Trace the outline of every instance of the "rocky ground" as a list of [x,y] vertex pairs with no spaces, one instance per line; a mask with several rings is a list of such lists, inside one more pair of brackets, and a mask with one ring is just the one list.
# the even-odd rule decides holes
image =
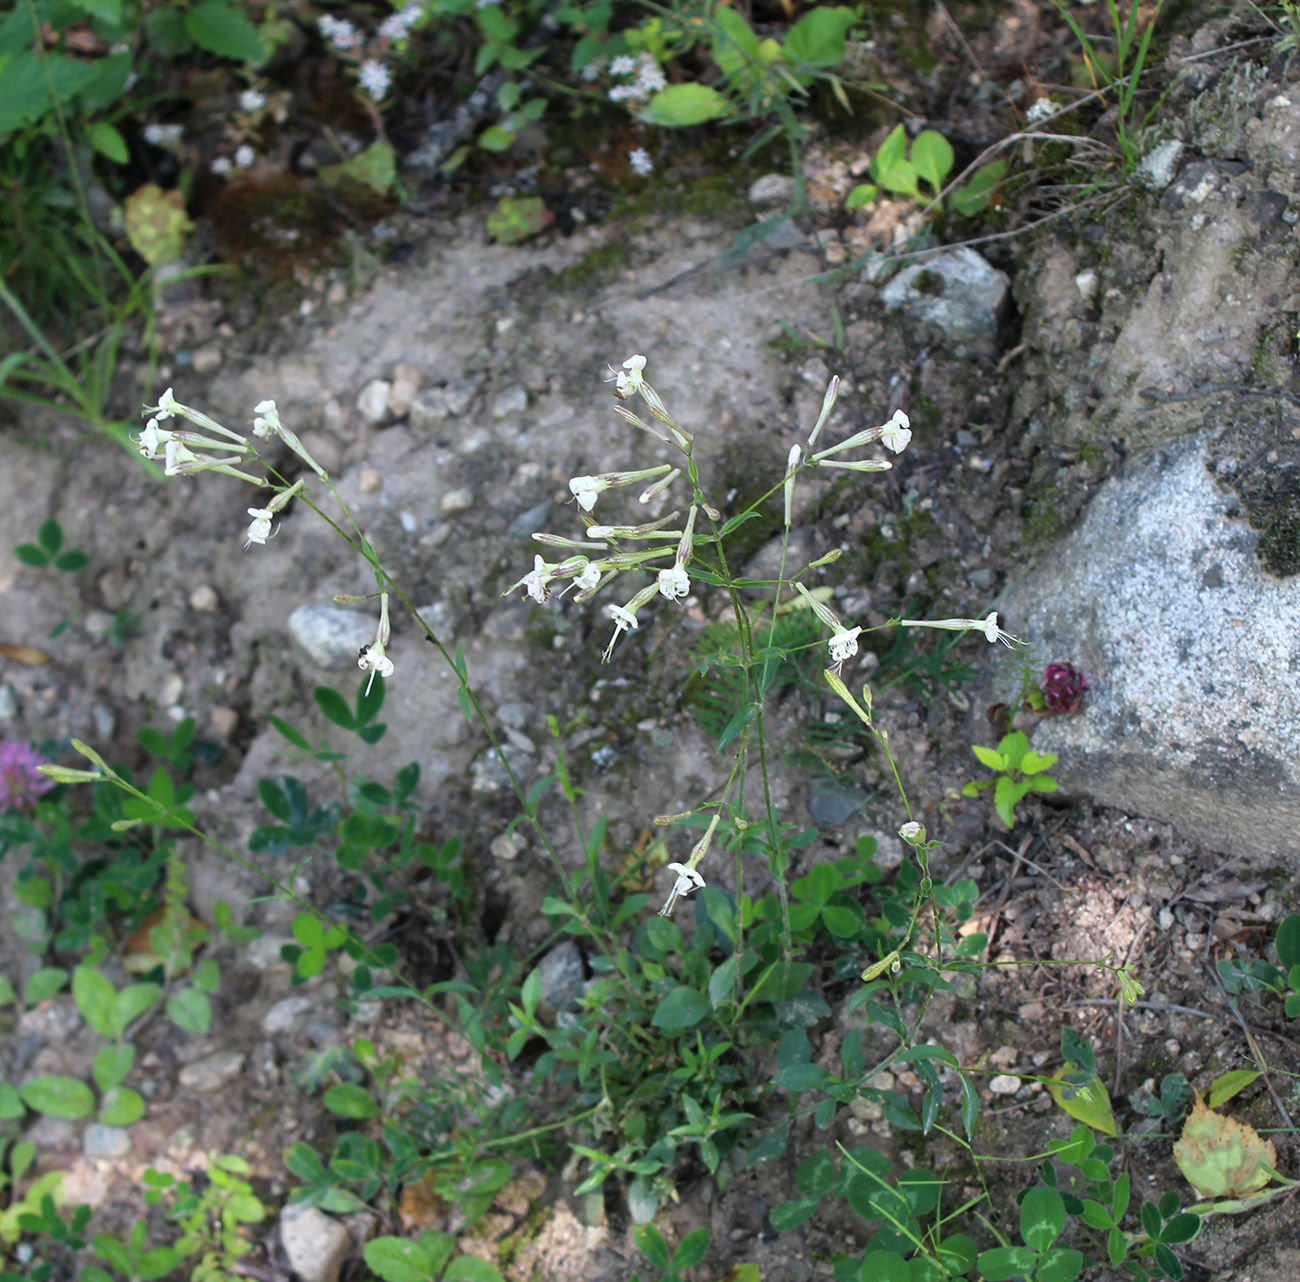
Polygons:
[[[641,351],[657,390],[697,436],[696,458],[713,494],[739,503],[779,480],[788,449],[814,421],[830,374],[844,381],[828,440],[907,408],[915,440],[890,473],[797,489],[793,556],[845,555],[821,573],[842,615],[877,626],[898,612],[982,616],[997,606],[1005,628],[1036,644],[1033,662],[1074,661],[1090,680],[1081,713],[1042,724],[1034,746],[1059,753],[1063,793],[1025,805],[1014,832],[959,789],[979,771],[969,745],[997,741],[985,709],[1014,697],[1024,666],[968,638],[952,654],[976,666],[952,697],[926,683],[883,691],[875,704],[948,873],[959,869],[981,889],[974,920],[997,962],[1112,956],[1133,963],[1147,993],[1119,1027],[1105,980],[1091,970],[1000,966],[930,1014],[928,1029],[965,1064],[990,1068],[982,1151],[1012,1160],[1070,1129],[1044,1092],[1007,1075],[1056,1066],[1063,1023],[1095,1041],[1124,1126],[1137,1122],[1125,1097],[1172,1071],[1199,1085],[1252,1060],[1245,1033],[1211,974],[1225,956],[1267,956],[1271,925],[1297,906],[1300,591],[1287,548],[1300,446],[1291,342],[1300,305],[1294,230],[1300,95],[1289,68],[1207,56],[1238,35],[1225,23],[1174,46],[1186,65],[1152,143],[1180,144],[1108,201],[888,285],[826,278],[839,257],[885,246],[913,211],[889,201],[874,228],[815,218],[717,272],[707,266],[782,187],[778,176],[709,212],[682,213],[667,200],[518,247],[489,243],[480,213],[433,213],[394,224],[412,252],[356,288],[328,271],[304,284],[294,312],[247,325],[198,291],[170,296],[162,319],[173,346],[160,382],[234,427],[268,396],[332,476],[362,531],[442,638],[455,643],[525,785],[552,771],[557,755],[545,718],[556,716],[587,820],[605,816],[614,867],[659,813],[684,809],[721,783],[725,772],[684,687],[691,652],[725,603],[706,589],[623,638],[606,668],[603,609],[501,596],[530,566],[533,530],[575,533],[569,476],[658,464],[662,450],[613,415],[603,368]],[[2,661],[0,703],[5,738],[83,738],[109,757],[142,763],[134,731],[194,717],[213,749],[195,771],[200,826],[240,850],[265,818],[256,781],[289,768],[271,714],[321,733],[309,692],[322,682],[350,691],[374,618],[331,598],[369,590],[364,564],[298,504],[266,546],[240,550],[252,490],[222,476],[152,481],[130,458],[34,412],[6,426],[0,486],[0,549],[12,548],[52,514],[91,564],[71,577],[27,569],[0,553],[3,641],[46,651],[49,662]],[[211,1149],[245,1156],[264,1198],[278,1206],[289,1182],[279,1155],[292,1139],[326,1144],[334,1126],[300,1076],[317,1052],[365,1035],[433,1073],[474,1063],[471,1048],[409,1013],[338,1010],[330,974],[296,990],[279,955],[291,915],[252,874],[187,841],[192,912],[209,921],[220,899],[264,933],[252,946],[226,951],[212,1032],[199,1038],[157,1021],[140,1039],[149,1115],[126,1132],[43,1119],[28,1134],[109,1227],[135,1219],[143,1169],[199,1168]],[[354,763],[371,780],[419,760],[419,829],[432,841],[461,836],[475,877],[477,930],[523,954],[548,937],[538,906],[553,877],[539,850],[503,838],[515,808],[484,739],[462,716],[444,666],[408,619],[395,619],[384,739]],[[639,1266],[621,1199],[575,1199],[561,1169],[521,1170],[464,1248],[498,1261],[507,1278],[625,1278]],[[887,867],[901,859],[900,814],[877,756],[795,751],[829,707],[796,689],[772,713],[783,754],[773,778],[783,818],[820,829],[793,874],[876,836]],[[700,1278],[752,1260],[766,1282],[831,1276],[831,1256],[861,1248],[863,1224],[828,1212],[778,1236],[766,1214],[792,1193],[784,1161],[745,1173],[723,1194],[696,1178],[659,1220],[671,1241],[704,1224],[714,1243]],[[1285,1201],[1246,1220],[1219,1219],[1184,1254],[1193,1278],[1293,1278],[1300,1256],[1294,1207]],[[95,1044],[65,995],[21,1013],[5,1041],[3,1074],[85,1073]],[[281,1224],[250,1258],[265,1276],[330,1279],[376,1224],[362,1215],[333,1235]],[[1293,1117],[1300,1037],[1275,1003],[1242,1008]],[[866,146],[821,141],[806,158],[814,204],[844,197]],[[869,1106],[846,1111],[832,1129],[915,1163],[915,1143]],[[1135,1188],[1180,1188],[1167,1141],[1137,1139],[1128,1152]],[[322,854],[295,869],[295,890],[326,907],[344,883]],[[772,507],[744,547],[751,572],[775,568],[780,511]],[[1237,1102],[1256,1127],[1290,1127],[1260,1083]],[[0,970],[18,983],[33,964],[5,921]],[[815,1058],[831,1063],[849,1021],[837,1016],[814,1030]],[[889,664],[888,636],[849,675],[869,682]],[[333,787],[328,767],[293,764],[316,798]],[[555,809],[544,811],[568,866],[582,862]],[[1277,1134],[1280,1169],[1297,1173],[1295,1137]],[[1008,1198],[1024,1173],[1011,1163],[993,1168]],[[957,1159],[940,1141],[924,1151],[935,1170]],[[329,1249],[315,1262],[293,1252],[303,1236]],[[975,54],[1018,37],[1010,18]],[[804,1119],[793,1153],[825,1139]],[[408,957],[427,965],[428,944],[403,938]],[[22,856],[0,863],[8,887]]]

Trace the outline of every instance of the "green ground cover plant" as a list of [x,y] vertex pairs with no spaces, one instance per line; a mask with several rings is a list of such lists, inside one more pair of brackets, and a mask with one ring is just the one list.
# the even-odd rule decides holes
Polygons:
[[[1091,1045],[1066,1028],[1059,1071],[1027,1074],[1081,1125],[1035,1157],[1040,1179],[1012,1206],[998,1205],[984,1172],[1001,1157],[981,1150],[980,1065],[963,1064],[926,1025],[933,1002],[985,970],[987,936],[967,929],[979,893],[975,881],[931,872],[936,843],[914,817],[898,830],[909,856],[887,875],[873,840],[790,875],[819,834],[783,821],[770,788],[780,755],[767,724],[780,691],[816,683],[885,763],[905,814],[915,813],[871,688],[845,675],[870,629],[838,618],[815,574],[838,554],[782,566],[770,582],[732,571],[729,538],[762,510],[779,513],[787,544],[798,483],[812,469],[883,472],[912,439],[906,414],[825,444],[839,389],[832,379],[817,420],[768,491],[731,515],[714,503],[694,458],[696,432],[673,416],[635,355],[610,372],[616,416],[675,451],[676,464],[572,478],[578,536],[538,531],[532,568],[513,586],[541,606],[561,587],[586,602],[612,587],[607,663],[648,608],[669,609],[692,592],[715,589],[731,613],[700,640],[690,662],[727,680],[700,708],[729,772],[723,789],[684,812],[656,816],[659,858],[688,844],[676,860],[617,871],[603,819],[588,824],[554,718],[555,769],[525,791],[480,704],[466,657],[410,610],[441,658],[464,711],[498,751],[525,826],[551,863],[547,940],[529,957],[485,941],[464,957],[463,977],[415,983],[396,944],[366,937],[401,911],[460,923],[473,876],[455,836],[422,834],[412,799],[421,771],[414,761],[383,782],[365,775],[365,752],[385,737],[386,685],[402,679],[389,655],[390,603],[410,601],[271,400],[258,404],[251,440],[165,392],[135,444],[171,476],[213,471],[269,487],[244,536],[253,555],[281,520],[323,519],[374,572],[375,593],[339,599],[379,613],[355,694],[319,686],[301,716],[271,720],[289,756],[330,768],[336,795],[316,795],[288,770],[261,779],[256,790],[267,815],[242,853],[201,830],[185,803],[197,754],[193,723],[140,732],[140,747],[158,762],[145,777],[75,742],[83,767],[24,762],[26,788],[0,822],[5,852],[28,857],[19,879],[27,943],[45,961],[21,994],[0,987],[0,1004],[36,1003],[69,986],[82,1020],[102,1041],[90,1082],[53,1075],[0,1085],[0,1120],[36,1113],[129,1127],[148,1107],[131,1082],[139,1028],[160,1013],[186,1032],[206,1032],[220,981],[216,944],[246,945],[253,933],[223,904],[211,929],[190,918],[177,836],[199,838],[255,873],[296,910],[282,955],[298,985],[331,974],[348,1008],[402,1001],[456,1030],[476,1052],[477,1067],[426,1080],[368,1036],[314,1054],[299,1080],[346,1127],[326,1153],[298,1140],[283,1154],[294,1200],[340,1214],[370,1206],[391,1222],[401,1190],[422,1181],[472,1226],[522,1161],[552,1163],[569,1154],[575,1194],[620,1191],[648,1262],[674,1278],[707,1257],[706,1230],[670,1248],[653,1222],[687,1168],[700,1167],[724,1190],[739,1173],[782,1158],[804,1119],[821,1132],[858,1099],[875,1106],[895,1129],[956,1145],[979,1194],[955,1200],[956,1173],[827,1142],[798,1161],[790,1197],[770,1211],[774,1230],[793,1231],[834,1198],[872,1227],[863,1253],[835,1261],[836,1279],[1026,1278],[1072,1282],[1090,1262],[1126,1267],[1135,1278],[1182,1277],[1177,1251],[1221,1204],[1184,1208],[1175,1192],[1133,1206],[1114,1119]],[[159,1276],[183,1266],[215,1279],[234,1269],[265,1209],[237,1159],[213,1156],[203,1189],[147,1176],[148,1200],[168,1199],[176,1240],[149,1246],[142,1231],[90,1240],[100,1263],[85,1278]],[[58,1172],[28,1180],[32,1151],[15,1145],[6,1176],[15,1192],[2,1230],[36,1261],[35,1240],[67,1245],[84,1237],[85,1217],[62,1218]],[[385,1281],[499,1277],[495,1267],[459,1254],[450,1233],[382,1234],[365,1247],[366,1265]],[[540,956],[564,939],[581,941],[593,975],[562,1011],[544,1002]],[[1278,930],[1277,960],[1220,971],[1235,992],[1294,989],[1299,917]],[[977,756],[1004,774],[1006,815],[1049,765],[1018,731]],[[347,890],[325,907],[304,899],[273,860],[310,858],[332,856]],[[916,627],[1016,648],[993,611],[983,619],[892,619],[883,628],[904,635]],[[629,521],[607,511],[623,489],[655,496],[676,487],[685,497],[662,519]],[[833,1068],[815,1058],[809,1029],[835,1011],[866,1021],[844,1032]],[[125,987],[104,974],[108,953],[155,915]],[[1129,969],[1104,956],[1044,964],[1096,967],[1129,1006],[1142,994]],[[258,442],[275,439],[302,458],[309,472],[291,485],[261,460]],[[542,811],[551,795],[571,821],[578,862],[566,862]],[[906,1070],[920,1081],[919,1105],[882,1074]],[[664,905],[630,874],[669,877]],[[1173,1122],[1176,1082],[1152,1106]],[[1266,1165],[1246,1197],[1274,1195]],[[1074,698],[1079,676],[1043,688]],[[1220,1102],[1249,1082],[1216,1083]],[[32,546],[56,556],[62,544],[49,536]]]

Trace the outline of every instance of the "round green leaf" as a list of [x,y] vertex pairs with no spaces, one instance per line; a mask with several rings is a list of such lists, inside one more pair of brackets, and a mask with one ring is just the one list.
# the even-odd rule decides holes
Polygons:
[[115,1086],[104,1094],[99,1120],[106,1125],[120,1127],[128,1126],[143,1117],[145,1112],[145,1102],[139,1093],[129,1087]]
[[894,1251],[877,1250],[868,1253],[863,1260],[858,1277],[872,1279],[872,1282],[910,1282],[910,1271],[906,1260]]
[[79,966],[73,974],[72,992],[81,1015],[94,1031],[104,1037],[113,1039],[116,1035],[115,1023],[117,1004],[117,994],[111,982],[97,970],[91,967]]
[[377,1117],[380,1111],[377,1103],[367,1090],[356,1084],[344,1083],[333,1087],[326,1091],[323,1097],[323,1102],[328,1110],[338,1115],[356,1119],[365,1119]]
[[443,1282],[503,1282],[502,1276],[498,1269],[487,1261],[474,1256],[465,1255],[453,1260],[443,1275]]
[[198,1035],[206,1034],[211,1023],[211,1005],[207,996],[194,987],[185,987],[169,997],[166,1004],[166,1013],[173,1023],[185,1031]]
[[61,990],[68,979],[68,971],[54,966],[38,970],[31,975],[25,985],[23,998],[25,1006],[35,1006]]
[[1292,967],[1300,965],[1300,914],[1289,914],[1279,925],[1275,940],[1278,958],[1283,969],[1289,971]]
[[932,130],[923,130],[914,140],[911,149],[910,158],[917,172],[938,192],[954,163],[954,154],[951,146],[943,136]]
[[23,1101],[32,1109],[43,1114],[69,1120],[77,1120],[91,1115],[94,1110],[94,1098],[90,1087],[80,1080],[62,1076],[45,1076],[32,1079],[21,1087],[20,1094]]
[[732,106],[723,95],[711,87],[694,82],[669,86],[655,95],[639,116],[644,123],[665,127],[685,127],[700,124],[730,114]]
[[686,1030],[697,1024],[709,1011],[709,999],[698,990],[684,986],[679,986],[666,996],[660,1003],[652,1019],[653,1025],[670,1032]]
[[117,1045],[102,1048],[96,1055],[93,1063],[92,1074],[100,1090],[107,1092],[124,1080],[133,1065],[135,1057],[135,1047],[131,1045]]
[[363,1255],[366,1265],[384,1282],[427,1282],[432,1276],[432,1261],[422,1246],[411,1240],[390,1236],[374,1238],[364,1246]]
[[857,935],[864,923],[852,909],[841,906],[825,906],[821,912],[821,918],[829,933],[839,939],[850,939]]
[[1026,1245],[1039,1252],[1046,1252],[1063,1230],[1065,1221],[1065,1208],[1059,1193],[1042,1185],[1036,1185],[1027,1192],[1020,1206],[1020,1226],[1021,1236]]

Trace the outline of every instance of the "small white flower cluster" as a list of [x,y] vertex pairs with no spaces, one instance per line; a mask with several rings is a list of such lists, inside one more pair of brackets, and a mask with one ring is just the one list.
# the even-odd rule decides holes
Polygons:
[[265,95],[256,89],[250,88],[241,92],[239,99],[240,110],[247,112],[256,112],[265,106],[266,100]]
[[617,102],[629,100],[643,101],[666,87],[668,81],[656,60],[648,54],[643,53],[637,60],[628,55],[621,55],[610,61],[609,72],[615,76],[636,76],[630,83],[615,86],[608,91],[609,101]]
[[[168,387],[155,406],[145,409],[151,416],[134,442],[142,458],[163,462],[166,476],[191,475],[210,470],[261,486],[269,483],[235,466],[258,461],[253,448],[244,436],[227,428],[201,411],[178,402]],[[273,519],[303,487],[302,479],[275,494],[265,506],[246,509],[252,519],[245,537],[244,548],[265,544],[273,531]],[[277,436],[323,478],[328,479],[297,439],[280,421],[274,401],[263,401],[256,406],[253,434],[264,441]],[[196,425],[201,431],[162,426],[178,418]]]
[[605,59],[599,56],[594,58],[584,66],[580,74],[582,80],[589,83],[596,81],[605,69]]
[[630,152],[628,158],[630,166],[636,174],[643,177],[649,175],[654,169],[654,164],[644,148],[637,148]]
[[252,146],[246,143],[238,147],[234,155],[234,163],[238,168],[248,169],[252,167],[256,159],[256,152]]
[[379,26],[378,33],[380,37],[396,42],[406,39],[410,32],[423,16],[423,6],[418,3],[408,3],[399,11],[389,15]]
[[[655,571],[655,581],[635,594],[626,604],[607,607],[616,629],[603,657],[607,663],[621,634],[639,628],[638,611],[656,596],[678,602],[691,594],[691,578],[688,568],[693,556],[698,505],[692,503],[681,528],[668,528],[682,515],[679,509],[656,521],[634,525],[602,525],[589,518],[601,493],[647,481],[652,482],[639,497],[642,504],[651,502],[681,476],[681,469],[665,463],[651,468],[572,477],[568,486],[582,514],[587,539],[578,540],[547,533],[533,534],[534,541],[576,553],[554,564],[536,554],[533,569],[506,592],[521,588],[538,604],[548,601],[552,582],[568,581],[563,593],[577,587],[576,601],[586,601],[620,574],[637,567]],[[633,355],[609,375],[620,403],[639,393],[652,415],[671,435],[645,422],[621,404],[614,409],[623,419],[689,454],[692,437],[671,419],[656,392],[644,381],[645,356]],[[623,542],[652,544],[640,549],[622,547]],[[667,566],[655,564],[671,556]]]
[[361,37],[352,23],[344,19],[337,19],[327,13],[318,18],[318,28],[323,38],[339,50],[348,51],[357,47],[361,41]]
[[142,128],[142,136],[146,142],[153,146],[163,148],[174,147],[178,145],[184,133],[184,125],[177,123],[169,124],[151,123]]
[[211,161],[210,170],[214,175],[220,176],[224,176],[230,173],[233,166],[231,158],[227,156],[217,156]]
[[387,94],[392,82],[392,75],[387,66],[375,59],[367,59],[361,65],[358,76],[358,82],[361,89],[376,103],[382,101]]

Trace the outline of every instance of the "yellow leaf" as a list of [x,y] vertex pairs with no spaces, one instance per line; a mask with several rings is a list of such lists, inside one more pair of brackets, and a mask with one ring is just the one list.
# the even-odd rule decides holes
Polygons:
[[184,197],[178,190],[163,191],[151,182],[138,188],[124,203],[126,231],[132,247],[153,267],[177,259],[181,254],[186,236],[193,226],[185,211]]
[[1068,1095],[1062,1081],[1067,1071],[1073,1071],[1064,1065],[1054,1076],[1054,1080],[1047,1084],[1047,1088],[1055,1103],[1071,1117],[1106,1135],[1114,1136],[1118,1133],[1107,1092],[1099,1077],[1095,1076],[1083,1087],[1074,1087],[1073,1095]]
[[1263,1140],[1251,1126],[1212,1112],[1197,1092],[1193,1108],[1173,1149],[1176,1165],[1202,1198],[1240,1197],[1263,1188],[1271,1178],[1278,1160],[1273,1142]]

